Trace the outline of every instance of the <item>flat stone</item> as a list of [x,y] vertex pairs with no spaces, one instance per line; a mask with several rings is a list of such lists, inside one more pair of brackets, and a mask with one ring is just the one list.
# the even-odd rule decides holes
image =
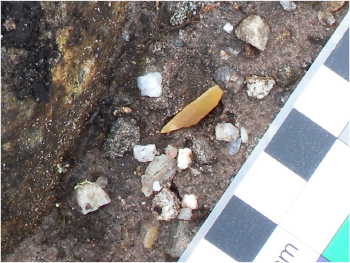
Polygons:
[[283,9],[287,11],[294,11],[296,8],[296,6],[294,2],[290,1],[280,1],[280,3]]
[[147,198],[153,193],[154,187],[154,182],[158,181],[161,187],[166,187],[168,182],[170,182],[175,175],[176,171],[176,160],[168,157],[164,154],[160,155],[161,156],[156,156],[154,160],[149,164],[145,171],[145,174],[141,175],[142,191]]

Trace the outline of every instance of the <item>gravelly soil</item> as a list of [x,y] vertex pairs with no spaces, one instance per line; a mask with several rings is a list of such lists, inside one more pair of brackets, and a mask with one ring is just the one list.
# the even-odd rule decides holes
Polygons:
[[[96,109],[95,118],[89,122],[72,155],[76,162],[64,175],[57,189],[56,201],[52,212],[44,218],[41,226],[33,236],[28,237],[11,252],[3,256],[2,261],[176,261],[215,205],[250,153],[343,17],[348,9],[348,5],[333,13],[336,23],[328,28],[317,19],[318,11],[328,8],[326,3],[314,2],[296,2],[297,8],[291,12],[285,11],[278,2],[197,2],[192,4],[167,2],[159,3],[158,11],[154,2],[131,2],[122,37],[126,40],[126,51],[114,73],[109,90]],[[102,148],[114,121],[121,117],[134,118],[140,129],[140,145],[155,143],[161,154],[169,143],[179,148],[188,147],[192,149],[201,148],[195,155],[191,168],[178,172],[172,183],[172,190],[181,197],[185,194],[195,194],[198,198],[199,209],[195,211],[191,221],[174,220],[160,223],[157,237],[151,249],[145,248],[143,242],[147,229],[155,224],[151,214],[152,196],[147,199],[141,191],[140,176],[148,165],[137,162],[129,151],[119,158],[108,158]],[[223,86],[224,93],[219,105],[195,126],[167,134],[160,134],[160,129],[181,109],[215,84],[214,75],[216,69],[225,65],[231,67],[244,77],[254,75],[274,77],[276,84],[270,94],[261,100],[247,96],[245,85],[237,94]],[[84,180],[94,181],[102,175],[108,178],[107,192],[113,202],[86,216],[80,213],[74,199],[73,188],[75,184]],[[235,27],[251,13],[264,17],[271,29],[271,33],[265,51],[259,51],[239,40],[234,33],[226,33],[222,28],[227,21]],[[215,140],[215,125],[221,122],[229,122],[238,127],[245,127],[249,135],[249,143],[243,146],[235,156],[227,155],[225,142]],[[153,71],[161,72],[163,79],[163,95],[159,98],[140,97],[136,82],[137,77]],[[185,12],[188,20],[172,20],[174,26],[169,22],[174,13],[181,15],[185,7],[192,13]],[[219,54],[222,50],[229,54],[229,48],[240,51],[237,56],[230,53],[227,59]],[[130,107],[131,112],[122,111],[122,107]],[[284,68],[290,69],[291,74],[284,74]]]

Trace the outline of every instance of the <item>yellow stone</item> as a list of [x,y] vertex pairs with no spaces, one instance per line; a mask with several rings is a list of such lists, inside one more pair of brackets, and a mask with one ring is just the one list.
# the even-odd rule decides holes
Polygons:
[[161,133],[168,133],[172,131],[177,130],[181,128],[188,127],[192,126],[196,124],[204,117],[215,107],[216,107],[220,100],[222,96],[223,92],[220,87],[217,85],[208,90],[195,100],[189,104],[183,109],[169,122],[162,128]]

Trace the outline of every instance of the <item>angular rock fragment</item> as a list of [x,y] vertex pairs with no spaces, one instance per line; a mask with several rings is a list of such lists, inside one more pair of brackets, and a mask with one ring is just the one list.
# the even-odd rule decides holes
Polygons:
[[160,97],[162,93],[162,85],[161,87],[162,78],[161,74],[158,72],[151,72],[143,76],[139,76],[137,79],[137,83],[138,87],[141,92],[141,96],[156,97]]
[[135,144],[139,141],[140,137],[140,133],[139,128],[136,124],[136,120],[129,118],[118,118],[112,127],[107,139],[104,145],[104,150],[108,156],[112,158],[119,157],[123,157],[124,153],[131,150]]
[[280,1],[280,3],[283,9],[287,11],[294,11],[296,8],[296,6],[294,2],[290,1]]
[[215,131],[216,139],[219,140],[227,141],[228,142],[236,139],[239,135],[239,131],[235,126],[230,123],[218,123],[216,127],[215,126]]
[[216,158],[215,154],[215,150],[212,146],[210,142],[207,138],[201,138],[197,139],[194,139],[193,142],[193,150],[195,157],[196,161],[197,161],[202,164],[209,164],[214,162]]
[[260,16],[256,15],[251,15],[246,18],[236,27],[235,32],[236,36],[240,39],[263,51],[265,49],[269,36],[270,32],[270,28],[268,25]]
[[168,182],[170,182],[174,176],[176,172],[176,159],[171,159],[164,154],[160,155],[161,156],[156,156],[154,160],[149,164],[145,171],[145,174],[141,175],[142,191],[148,198],[153,192],[153,185],[155,181],[158,181],[161,187],[166,187]]
[[214,81],[220,86],[228,89],[232,89],[234,93],[235,93],[239,92],[242,88],[244,84],[244,78],[237,72],[234,69],[227,66],[225,66],[218,68],[215,72]]
[[229,155],[234,155],[239,151],[241,144],[241,138],[237,138],[237,139],[232,141],[227,144],[227,150]]
[[183,148],[185,149],[179,149],[179,152],[177,160],[177,167],[181,169],[186,169],[191,165],[192,161],[192,153],[191,149],[187,148]]
[[153,200],[152,207],[152,212],[158,220],[161,220],[168,221],[177,217],[179,213],[180,207],[180,202],[176,195],[168,189],[167,188],[163,188],[161,192],[156,195]]
[[98,209],[98,208],[111,202],[111,200],[107,193],[103,189],[104,182],[101,182],[106,180],[102,179],[99,179],[95,182],[86,181],[79,183],[74,187],[76,200],[78,205],[81,209],[81,213],[85,215],[86,214],[94,211]]
[[139,145],[135,145],[133,148],[134,158],[138,160],[140,162],[149,162],[154,160],[156,153],[157,152],[155,144],[150,144],[148,145],[143,146]]
[[260,99],[264,98],[270,91],[273,87],[275,83],[276,83],[274,79],[270,77],[261,77],[254,75],[246,78],[247,88],[248,88],[247,92],[248,96],[254,97]]
[[181,204],[183,208],[189,208],[193,210],[197,209],[198,207],[197,201],[197,197],[193,194],[185,194],[182,200]]

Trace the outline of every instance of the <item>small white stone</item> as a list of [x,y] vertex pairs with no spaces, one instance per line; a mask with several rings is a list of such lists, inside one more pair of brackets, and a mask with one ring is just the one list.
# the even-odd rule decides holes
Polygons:
[[162,93],[162,85],[161,87],[162,78],[161,74],[158,72],[151,72],[143,76],[138,76],[137,81],[138,87],[141,92],[141,96],[158,97],[160,97]]
[[135,145],[133,148],[133,152],[135,160],[136,159],[140,162],[149,162],[154,160],[156,153],[156,148],[155,144],[151,144],[143,146],[139,145]]
[[197,198],[194,194],[190,194],[190,195],[185,194],[182,200],[182,207],[185,208],[189,208],[193,210],[198,208],[197,199]]
[[96,210],[100,207],[109,203],[110,203],[111,200],[107,193],[104,191],[100,185],[94,182],[84,181],[86,182],[81,183],[76,186],[75,187],[75,195],[77,202],[78,206],[81,208],[81,212],[82,214],[86,214],[92,212]]
[[177,219],[186,220],[190,220],[192,216],[192,209],[190,208],[184,208],[180,209],[180,212],[177,218]]
[[154,183],[153,181],[153,190],[157,192],[161,190],[162,188],[159,183],[159,181],[155,181]]
[[166,155],[171,159],[175,159],[177,155],[178,151],[177,148],[171,145],[168,145],[165,149]]
[[216,139],[219,140],[227,141],[228,142],[236,139],[239,135],[239,131],[235,126],[230,123],[218,123],[216,127],[215,128]]
[[275,83],[276,83],[274,79],[270,77],[261,77],[254,75],[246,78],[247,88],[248,88],[247,92],[248,96],[254,97],[258,99],[262,99],[267,95],[268,95],[270,91],[273,87]]
[[241,137],[242,143],[247,143],[248,141],[248,134],[245,128],[243,127],[241,127]]
[[168,221],[177,217],[179,213],[180,207],[180,203],[178,199],[174,193],[168,189],[167,188],[163,188],[154,198],[152,204],[152,211],[158,220],[163,220]]
[[227,33],[231,33],[233,29],[233,27],[230,23],[226,23],[223,28],[223,31],[224,29]]
[[241,140],[242,142],[241,138],[237,138],[237,139],[232,141],[227,144],[227,150],[229,155],[234,155],[239,151],[241,144]]
[[295,2],[294,4],[292,1],[280,1],[280,3],[283,9],[287,11],[294,11],[296,8]]
[[192,150],[188,148],[183,148],[185,149],[179,149],[179,151],[177,161],[177,167],[181,169],[185,169],[189,167],[191,165],[192,161]]

